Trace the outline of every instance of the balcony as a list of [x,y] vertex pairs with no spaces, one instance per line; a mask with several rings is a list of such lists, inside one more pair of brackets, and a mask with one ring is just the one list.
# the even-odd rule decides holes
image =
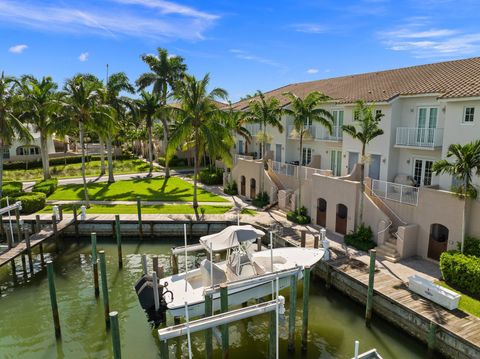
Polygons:
[[[304,140],[332,141],[342,141],[343,137],[343,129],[339,126],[334,126],[332,129],[332,135],[325,127],[312,125],[313,126],[306,126],[306,131],[304,134]],[[290,139],[300,139],[293,125],[287,125],[287,137]]]
[[432,150],[436,148],[442,147],[443,139],[443,128],[413,128],[401,127],[396,129],[396,140],[395,147],[401,147],[427,149]]
[[372,191],[377,197],[406,204],[417,206],[418,204],[418,193],[419,189],[416,187],[389,182],[377,180],[372,180]]

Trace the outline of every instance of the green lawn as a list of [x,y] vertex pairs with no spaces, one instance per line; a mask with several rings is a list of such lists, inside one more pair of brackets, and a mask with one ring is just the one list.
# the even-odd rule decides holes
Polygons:
[[[194,214],[193,206],[186,204],[167,204],[165,205],[158,205],[142,206],[142,214]],[[137,214],[137,205],[92,205],[90,209],[87,210],[87,213],[94,214]],[[207,205],[199,207],[199,213],[212,214],[223,214],[230,210],[232,206],[219,206]],[[72,213],[72,205],[64,205],[62,206],[64,213]],[[37,213],[52,213],[52,206],[46,206],[45,208]]]
[[[90,183],[88,187],[89,196],[91,200],[103,200],[112,201],[116,200],[135,201],[137,196],[146,201],[177,201],[184,202],[193,200],[193,185],[177,177],[171,177],[162,191],[164,179],[159,177],[157,178],[128,180],[122,181],[118,181],[112,184],[104,183]],[[59,186],[55,192],[47,199],[51,200],[83,200],[83,186],[79,184],[73,184],[71,185]],[[198,202],[228,202],[225,199],[205,190],[197,188]]]
[[[149,168],[148,163],[138,159],[130,159],[126,160],[120,160],[114,161],[114,174],[123,174],[144,172],[148,172]],[[37,180],[43,178],[43,173],[42,168],[33,168],[35,169],[21,170],[4,170],[4,180],[27,181]],[[51,166],[50,168],[52,177],[63,178],[67,178],[80,177],[81,163]],[[99,160],[95,160],[86,163],[86,175],[91,177],[100,175],[101,162]]]
[[257,211],[252,209],[245,208],[241,210],[241,214],[246,214],[251,216],[255,216],[258,212]]
[[436,284],[438,284],[457,293],[461,294],[461,297],[459,303],[459,309],[470,314],[480,317],[480,300],[472,297],[468,295],[464,294],[457,290],[451,287],[443,281],[437,281]]

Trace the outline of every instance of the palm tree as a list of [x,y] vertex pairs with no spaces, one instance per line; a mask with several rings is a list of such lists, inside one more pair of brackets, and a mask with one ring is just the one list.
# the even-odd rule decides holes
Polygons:
[[40,146],[44,180],[50,178],[49,162],[47,142],[48,136],[56,132],[60,125],[59,120],[59,112],[61,108],[59,100],[61,95],[56,91],[58,87],[51,77],[44,77],[40,80],[30,76],[23,76],[21,90],[23,97],[22,105],[23,109],[21,118],[31,123],[34,127],[36,131],[40,133]]
[[[241,136],[245,140],[245,144],[246,148],[250,144],[252,139],[252,136],[248,129],[244,126],[246,122],[245,116],[245,112],[241,111],[235,111],[230,107],[229,111],[224,114],[225,122],[226,126],[230,128],[235,135]],[[245,148],[245,153],[247,151]]]
[[245,118],[247,122],[258,123],[262,126],[263,132],[260,138],[262,145],[262,158],[266,164],[266,148],[267,138],[268,138],[266,129],[267,125],[278,129],[281,134],[283,131],[283,127],[281,123],[281,116],[283,111],[277,98],[273,97],[266,99],[264,95],[261,91],[258,91],[256,95],[249,103],[249,108],[246,113]]
[[453,162],[444,159],[437,161],[433,164],[432,171],[437,175],[444,173],[452,175],[459,181],[460,185],[453,188],[453,189],[459,196],[459,197],[464,199],[463,219],[461,241],[461,250],[463,253],[464,247],[464,239],[466,231],[466,212],[468,199],[476,199],[478,195],[478,192],[472,182],[473,174],[480,175],[480,140],[477,140],[464,145],[458,144],[450,144],[446,157],[449,158],[456,158]]
[[362,144],[360,168],[361,170],[361,181],[360,179],[361,189],[359,217],[359,224],[363,223],[363,214],[364,200],[363,196],[365,188],[364,183],[365,171],[365,154],[366,146],[375,138],[383,134],[385,132],[378,126],[383,116],[382,112],[376,112],[373,104],[369,106],[362,100],[356,101],[356,106],[354,110],[354,118],[353,125],[343,125],[342,129],[353,138],[359,140]]
[[85,152],[84,139],[85,127],[90,125],[95,122],[113,121],[111,107],[103,103],[102,92],[102,84],[100,80],[93,75],[87,74],[78,74],[67,80],[64,87],[65,95],[65,101],[63,102],[64,116],[69,118],[77,124],[79,128],[79,132],[82,162],[81,168],[84,191],[84,197],[87,207],[89,207],[89,201],[85,173]]
[[299,164],[297,176],[298,176],[299,188],[298,193],[297,210],[300,206],[301,200],[301,167],[303,163],[302,159],[303,151],[303,141],[305,134],[308,134],[310,124],[314,122],[318,122],[322,125],[327,128],[330,134],[332,133],[334,119],[331,113],[327,110],[318,107],[331,98],[317,91],[315,91],[310,93],[302,99],[293,93],[289,92],[282,94],[290,100],[290,106],[284,109],[284,113],[292,117],[294,129],[299,139]]
[[15,93],[15,87],[19,84],[17,80],[12,77],[7,76],[6,77],[2,71],[0,78],[0,199],[2,195],[4,149],[9,147],[15,138],[26,141],[30,141],[32,137],[26,125],[21,122],[21,121],[15,113],[18,108],[19,108],[20,100],[19,96]]
[[[122,72],[118,72],[113,74],[107,78],[105,91],[106,99],[106,103],[114,109],[114,124],[119,125],[125,118],[128,110],[132,111],[132,101],[126,97],[120,96],[121,91],[133,94],[135,91],[134,87],[130,84],[129,80],[126,74]],[[108,132],[106,140],[107,140],[108,179],[108,183],[112,183],[115,181],[113,173],[112,147],[112,134],[117,132],[113,130],[118,126],[113,126],[114,128]]]
[[160,109],[160,104],[159,97],[157,93],[150,93],[145,91],[141,91],[140,98],[136,102],[136,109],[138,117],[145,122],[145,126],[147,130],[148,136],[148,152],[150,167],[149,171],[149,175],[152,175],[153,169],[153,138],[152,134],[153,120],[158,113]]
[[[165,108],[167,104],[167,100],[170,94],[170,90],[174,90],[176,82],[180,80],[186,72],[187,68],[182,57],[178,56],[170,56],[167,50],[162,48],[157,48],[157,56],[150,54],[142,55],[142,60],[147,64],[151,71],[140,75],[136,82],[139,90],[143,90],[147,87],[153,85],[152,92],[158,94],[161,108]],[[160,119],[164,128],[163,135],[163,141],[164,155],[168,146],[169,134],[167,111],[160,111]],[[165,178],[170,177],[167,157],[165,158]],[[154,148],[151,142],[150,143],[150,149]]]
[[222,124],[221,117],[223,114],[214,103],[217,98],[226,99],[228,93],[223,89],[219,88],[215,88],[208,93],[207,89],[210,79],[208,73],[203,79],[198,80],[193,76],[186,75],[182,81],[178,83],[175,94],[175,98],[180,101],[180,106],[172,107],[170,111],[175,112],[179,119],[175,130],[172,134],[167,152],[167,156],[171,156],[182,143],[188,141],[193,141],[194,157],[194,183],[193,206],[198,220],[197,182],[199,170],[200,152],[202,148],[207,148],[209,152],[210,157],[217,156],[222,158],[227,165],[231,162],[231,156],[230,152],[231,144],[231,134],[229,129]]

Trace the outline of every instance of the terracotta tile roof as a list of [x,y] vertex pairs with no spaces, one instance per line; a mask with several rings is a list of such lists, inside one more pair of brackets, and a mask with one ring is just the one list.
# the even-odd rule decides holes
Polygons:
[[[289,90],[299,96],[303,96],[315,90],[322,92],[334,99],[338,103],[352,103],[360,99],[370,102],[381,102],[388,101],[400,95],[412,95],[432,93],[439,93],[438,98],[452,98],[480,96],[480,57],[430,64],[383,71],[360,74],[301,83],[292,84],[267,92],[266,97],[276,97],[281,101],[282,105],[287,104],[287,99],[281,95]],[[250,99],[235,102],[234,107],[238,109],[243,109],[247,107]]]

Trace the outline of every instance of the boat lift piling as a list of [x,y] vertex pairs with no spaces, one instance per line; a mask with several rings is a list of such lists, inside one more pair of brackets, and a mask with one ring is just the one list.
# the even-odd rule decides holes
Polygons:
[[111,326],[112,344],[113,348],[113,358],[116,359],[121,359],[121,350],[120,337],[118,319],[118,312],[114,311],[113,311],[109,313],[109,314]]
[[304,273],[303,302],[303,307],[302,330],[302,334],[301,347],[302,351],[307,351],[308,333],[308,311],[309,299],[310,277],[310,267],[306,265],[304,269]]
[[120,269],[123,267],[122,249],[121,238],[121,234],[120,225],[121,227],[120,221],[120,217],[117,213],[117,215],[115,215],[115,230],[117,247],[118,257],[118,265]]
[[75,205],[72,206],[73,214],[74,229],[75,231],[75,237],[77,240],[78,242],[79,236],[79,230],[78,221],[77,206]]
[[297,274],[295,274],[290,276],[290,303],[289,312],[288,335],[288,351],[292,353],[295,351],[295,321],[296,317],[297,295]]
[[100,267],[102,287],[102,292],[104,307],[104,313],[107,331],[110,327],[110,319],[109,312],[110,314],[109,302],[108,287],[107,278],[106,265],[105,252],[106,251],[102,250],[98,252],[100,261]]
[[368,288],[367,293],[367,298],[365,318],[365,323],[368,328],[369,328],[372,315],[373,304],[373,300],[374,282],[375,268],[376,250],[372,249],[370,252],[369,276]]
[[29,233],[27,229],[24,230],[24,235],[26,246],[27,253],[29,265],[30,273],[32,275],[34,274],[34,270],[32,254],[30,243],[30,237]]
[[[224,324],[221,328],[222,346],[222,358],[228,358],[229,354],[229,341],[228,324]],[[228,312],[228,288],[226,283],[222,283],[221,285],[220,283],[220,294],[221,308],[221,312],[224,313]]]
[[143,274],[146,275],[148,274],[147,263],[147,259],[145,254],[142,254],[141,259]]
[[141,203],[141,199],[138,195],[136,198],[137,204],[138,222],[138,226],[141,240],[142,238],[143,240],[143,227],[142,220]]
[[97,233],[93,232],[91,233],[92,259],[93,274],[94,286],[94,293],[96,298],[100,297],[99,296],[99,283],[98,270],[97,249],[97,241],[96,234]]
[[55,286],[53,265],[52,261],[47,261],[47,273],[49,289],[53,318],[56,338],[61,338],[61,330],[59,317]]

